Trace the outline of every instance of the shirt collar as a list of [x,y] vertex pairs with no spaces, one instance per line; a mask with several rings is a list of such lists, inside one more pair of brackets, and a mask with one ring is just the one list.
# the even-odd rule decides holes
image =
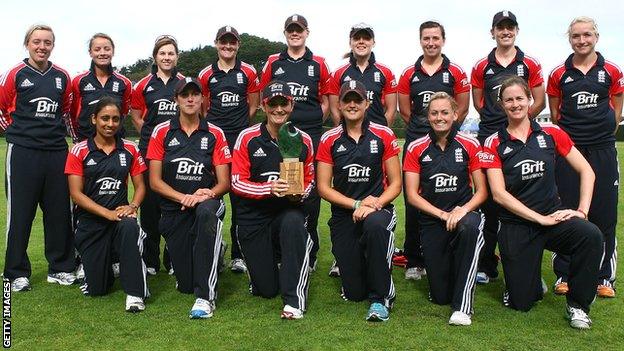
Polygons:
[[[601,52],[596,52],[597,56],[597,58],[592,68],[595,67],[603,67],[605,62],[605,61],[604,57],[599,53]],[[573,58],[574,54],[572,54],[566,59],[565,64],[566,70],[576,69],[575,68],[573,64]]]
[[[217,60],[215,60],[212,66],[213,68],[213,72],[222,72],[223,70],[219,68],[218,62],[218,58]],[[231,69],[236,70],[240,70],[241,64],[241,60],[237,58],[236,57],[234,67]]]
[[[179,111],[177,115],[177,116],[173,118],[171,118],[170,123],[170,130],[180,130],[181,128]],[[208,122],[206,118],[202,118],[200,117],[199,121],[199,125],[197,129],[198,130],[202,130],[209,131],[209,126]]]
[[[373,66],[376,61],[373,51],[371,54],[368,60],[368,67],[369,67]],[[357,61],[352,52],[349,55],[349,61],[351,65],[355,66],[357,65]]]
[[[95,151],[101,150],[102,149],[98,148],[94,140],[94,136],[87,138],[87,146],[90,152]],[[124,143],[122,138],[117,134],[116,136],[115,134],[115,148],[120,150],[124,148]]]
[[[110,75],[112,75],[114,69],[113,68],[112,64],[109,64],[106,68],[106,72]],[[95,74],[95,70],[96,66],[94,61],[92,59],[90,67],[90,71]]]
[[[508,123],[506,123],[504,127],[499,130],[499,138],[503,141],[510,141],[517,140],[517,139],[508,133],[507,128]],[[539,123],[538,123],[534,120],[530,120],[530,123],[529,136],[534,133],[538,133],[541,132],[542,128]],[[528,142],[528,137],[527,140]]]
[[[444,70],[448,69],[450,64],[450,60],[443,54],[442,55],[443,60],[441,65],[437,71],[435,72],[437,72],[444,69]],[[414,66],[416,70],[419,70],[424,72],[422,68],[422,62],[424,58],[424,55],[421,55],[417,60]]]
[[[522,50],[517,46],[515,46],[516,51],[516,55],[514,59],[515,62],[520,62],[524,60],[524,54]],[[496,51],[496,47],[495,49],[494,47],[488,56],[488,62],[491,63],[495,63],[500,65],[496,59],[495,53]]]
[[296,60],[289,56],[288,53],[287,48],[283,51],[280,54],[280,59],[286,59],[292,61],[298,61],[303,59],[308,60],[312,60],[313,58],[313,54],[310,49],[306,46],[304,55],[300,58]]
[[[450,144],[454,139],[459,129],[459,127],[455,124],[457,123],[453,123],[451,127],[450,131],[446,138],[447,140],[447,145],[451,145]],[[428,131],[429,137],[432,141],[434,143],[438,140],[437,136],[433,130],[434,129],[430,129],[429,133]]]

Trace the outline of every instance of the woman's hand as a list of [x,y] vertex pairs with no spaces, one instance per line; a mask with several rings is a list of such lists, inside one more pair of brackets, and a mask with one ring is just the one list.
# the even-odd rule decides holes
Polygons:
[[206,195],[185,194],[179,201],[182,205],[181,210],[184,210],[188,208],[192,208],[194,207],[199,203],[207,200],[211,198]]
[[353,212],[353,216],[352,216],[354,223],[360,221],[364,220],[368,215],[376,211],[375,209],[367,206],[360,206]]
[[200,196],[207,196],[211,199],[215,197],[215,192],[208,188],[199,188],[201,189],[197,189],[193,195]]
[[125,217],[136,218],[137,213],[135,208],[129,205],[121,205],[123,206],[118,206],[115,210],[116,213],[119,218]]
[[364,206],[372,208],[376,210],[381,210],[381,206],[379,202],[379,198],[371,195],[369,195],[363,200],[361,202],[360,206]]
[[118,215],[117,211],[115,210],[107,210],[104,217],[108,220],[111,221],[120,221],[121,219]]
[[552,215],[548,215],[546,216],[540,215],[537,219],[537,223],[543,226],[551,226],[555,225],[559,223]]
[[289,188],[288,182],[285,180],[280,178],[275,181],[274,180],[271,184],[271,192],[274,196],[278,197],[282,197],[285,196],[285,193]]
[[560,222],[565,221],[574,217],[577,217],[582,219],[586,219],[585,214],[579,211],[570,209],[566,209],[562,210],[558,210],[548,216],[551,217],[557,221]]
[[446,219],[446,227],[447,231],[454,231],[456,228],[457,224],[467,213],[467,212],[464,208],[460,206],[456,206],[452,211],[448,213],[448,215]]

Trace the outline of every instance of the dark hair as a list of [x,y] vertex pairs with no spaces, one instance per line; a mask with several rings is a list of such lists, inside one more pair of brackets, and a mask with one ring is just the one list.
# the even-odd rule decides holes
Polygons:
[[498,94],[498,98],[502,103],[503,91],[512,86],[517,85],[521,87],[528,98],[531,98],[531,92],[526,81],[522,78],[517,76],[511,76],[505,79],[504,79],[500,87]]
[[441,32],[442,38],[443,39],[445,39],[445,31],[444,26],[439,23],[435,21],[425,21],[420,25],[419,32],[419,34],[422,39],[422,34],[424,29],[435,28],[439,28]]
[[93,116],[97,116],[105,107],[110,106],[115,106],[121,114],[121,108],[118,101],[114,97],[106,95],[102,97],[101,97],[97,103],[96,104],[93,111]]
[[173,45],[175,50],[176,54],[179,54],[177,41],[173,36],[169,35],[162,35],[158,37],[157,38],[154,45],[153,51],[152,55],[155,59],[160,48],[164,46],[169,44]]
[[90,38],[88,46],[89,51],[91,51],[94,39],[100,38],[108,40],[111,44],[113,50],[115,49],[115,45],[112,39],[109,35],[100,32],[95,34]]

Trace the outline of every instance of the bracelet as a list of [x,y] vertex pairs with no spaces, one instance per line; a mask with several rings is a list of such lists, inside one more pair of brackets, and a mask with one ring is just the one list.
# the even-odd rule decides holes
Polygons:
[[582,213],[584,215],[584,219],[587,220],[588,218],[588,214],[584,211],[580,209],[578,209],[575,211]]
[[134,203],[131,203],[127,206],[129,206],[135,210],[138,210],[139,206]]
[[361,203],[361,201],[360,200],[356,200],[353,205],[353,209],[358,209],[360,207]]

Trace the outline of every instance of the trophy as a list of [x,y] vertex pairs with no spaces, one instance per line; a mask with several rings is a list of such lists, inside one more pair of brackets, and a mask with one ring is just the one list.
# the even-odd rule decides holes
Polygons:
[[303,141],[301,133],[291,125],[291,122],[287,122],[280,127],[278,134],[278,142],[279,150],[284,161],[280,163],[280,178],[285,180],[289,183],[289,188],[285,195],[300,195],[304,193],[304,164],[299,159],[303,146]]

